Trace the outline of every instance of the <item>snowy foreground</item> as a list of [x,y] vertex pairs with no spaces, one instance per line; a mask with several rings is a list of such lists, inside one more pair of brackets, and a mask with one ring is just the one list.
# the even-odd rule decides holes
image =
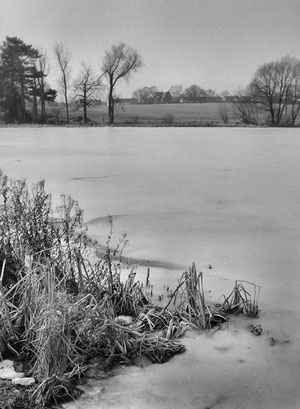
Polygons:
[[204,333],[189,332],[182,341],[186,346],[186,352],[175,357],[166,364],[141,367],[120,368],[115,376],[109,379],[91,381],[85,386],[86,392],[78,402],[65,406],[70,409],[81,408],[180,409],[184,408],[245,409],[298,409],[300,405],[300,296],[300,183],[300,129],[164,128],[151,129],[141,128],[0,128],[0,168],[11,178],[27,178],[30,183],[42,178],[46,179],[46,187],[56,202],[61,194],[71,194],[85,211],[85,220],[89,227],[90,234],[104,244],[109,230],[106,219],[109,214],[113,217],[115,242],[124,231],[128,232],[129,244],[124,255],[141,266],[138,270],[138,278],[145,280],[147,266],[151,268],[151,280],[157,296],[163,294],[166,285],[174,289],[181,274],[193,261],[204,274],[204,283],[208,300],[216,301],[223,294],[229,295],[236,279],[250,281],[262,286],[259,306],[263,311],[254,324],[262,324],[263,335],[256,337],[249,331],[250,319],[233,318],[221,330]]

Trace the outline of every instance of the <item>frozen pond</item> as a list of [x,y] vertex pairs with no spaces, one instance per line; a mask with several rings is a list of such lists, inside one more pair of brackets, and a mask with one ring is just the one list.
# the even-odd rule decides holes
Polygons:
[[[293,380],[299,377],[300,307],[300,276],[300,130],[296,129],[167,128],[0,128],[0,167],[11,178],[26,178],[31,182],[42,178],[46,179],[46,186],[56,200],[61,193],[69,194],[78,201],[85,212],[85,218],[91,233],[104,243],[108,232],[108,227],[105,221],[107,215],[113,216],[115,237],[126,231],[130,240],[125,255],[143,263],[142,272],[146,265],[153,266],[153,274],[159,275],[162,284],[174,283],[180,272],[194,261],[204,273],[213,294],[219,295],[232,289],[235,278],[256,282],[262,286],[260,307],[264,310],[260,321],[266,326],[270,326],[280,337],[293,340],[290,353],[285,355],[280,363],[290,373],[291,379],[289,386],[293,395]],[[209,263],[214,269],[208,269]]]
[[114,235],[117,239],[120,233],[126,231],[130,240],[126,255],[163,267],[185,268],[194,260],[201,270],[210,264],[225,277],[227,271],[236,278],[246,278],[263,283],[266,277],[273,277],[270,283],[273,291],[281,293],[285,288],[292,292],[297,290],[300,250],[300,131],[291,129],[152,128],[1,128],[0,133],[0,166],[10,178],[27,178],[30,182],[45,178],[47,190],[53,193],[56,200],[61,193],[69,194],[78,201],[85,212],[85,221],[89,223],[90,232],[104,242],[109,231],[105,219],[110,214],[114,220]]
[[266,286],[265,291],[272,291],[273,297],[286,296],[286,307],[299,289],[298,269],[300,264],[300,131],[295,129],[157,128],[1,128],[0,133],[0,166],[10,178],[27,178],[30,182],[45,178],[48,191],[53,193],[56,200],[61,193],[69,194],[78,201],[85,212],[85,220],[89,225],[90,232],[104,243],[109,232],[105,218],[110,214],[114,220],[114,235],[116,240],[123,231],[128,232],[129,242],[125,255],[165,269],[164,275],[168,276],[170,270],[186,268],[193,260],[203,271],[210,263],[214,268],[209,274],[220,274],[226,278],[235,278],[253,280]]

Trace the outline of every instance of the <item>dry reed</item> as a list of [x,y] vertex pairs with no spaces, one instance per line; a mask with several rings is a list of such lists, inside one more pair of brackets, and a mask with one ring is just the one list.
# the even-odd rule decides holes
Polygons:
[[258,302],[260,293],[260,286],[250,282],[246,281],[236,280],[234,288],[228,297],[223,296],[224,300],[220,307],[220,311],[227,314],[230,313],[242,313],[250,317],[255,318],[259,316],[260,311],[258,306]]
[[205,298],[203,280],[203,272],[197,273],[195,263],[193,263],[189,270],[183,273],[178,285],[171,298],[168,304],[168,306],[173,303],[175,309],[182,319],[200,329],[208,329],[215,325],[226,321],[226,319],[214,306],[210,306],[206,303]]
[[[82,211],[74,200],[64,196],[54,218],[51,203],[51,197],[44,191],[44,182],[37,183],[30,192],[25,181],[9,181],[0,171],[0,191],[2,199],[0,203],[0,260],[2,267],[0,278],[0,354],[13,353],[15,357],[27,363],[27,373],[37,379],[29,408],[41,405],[45,407],[66,397],[76,399],[80,393],[77,383],[88,368],[89,359],[99,355],[103,357],[106,369],[117,362],[130,363],[136,356],[143,355],[157,363],[164,363],[174,355],[184,351],[184,347],[175,341],[191,326],[206,329],[226,319],[205,302],[202,273],[197,273],[195,264],[183,274],[165,309],[149,304],[150,270],[147,271],[146,287],[136,280],[136,271],[132,269],[126,281],[121,281],[121,257],[126,241],[125,235],[113,251],[110,247],[111,233],[107,241],[105,257],[92,264],[89,258],[89,252],[92,244],[82,223]],[[258,294],[252,302],[240,281],[231,295],[225,299],[222,310],[230,312],[242,305],[247,314],[254,316],[257,309]],[[117,318],[120,314],[134,317],[131,325],[123,325]],[[112,218],[109,222],[112,230]]]

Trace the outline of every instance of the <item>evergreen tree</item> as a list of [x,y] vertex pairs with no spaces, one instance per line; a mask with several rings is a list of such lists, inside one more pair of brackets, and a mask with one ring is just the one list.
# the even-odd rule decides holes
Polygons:
[[36,88],[35,83],[35,63],[40,56],[38,51],[31,46],[26,44],[20,39],[16,37],[7,37],[0,48],[0,108],[4,111],[7,122],[26,122],[31,118],[26,109],[26,101],[33,101],[32,95],[37,92],[33,91]]

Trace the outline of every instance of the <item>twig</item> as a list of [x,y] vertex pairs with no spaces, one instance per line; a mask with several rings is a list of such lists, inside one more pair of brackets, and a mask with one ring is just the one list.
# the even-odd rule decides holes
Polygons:
[[171,297],[169,301],[162,311],[163,314],[169,306],[172,301],[174,298],[179,289],[184,283],[184,281],[182,281],[177,287],[174,292],[173,292]]
[[6,259],[4,259],[2,266],[1,274],[0,278],[0,282],[2,285],[3,281],[4,271],[5,269]]
[[9,314],[9,310],[7,304],[7,302],[4,296],[3,283],[4,271],[5,269],[6,259],[4,259],[2,266],[1,274],[0,279],[0,301],[3,301],[5,311],[7,322],[7,324],[9,328],[10,336],[14,338],[16,338],[16,337],[11,321]]

